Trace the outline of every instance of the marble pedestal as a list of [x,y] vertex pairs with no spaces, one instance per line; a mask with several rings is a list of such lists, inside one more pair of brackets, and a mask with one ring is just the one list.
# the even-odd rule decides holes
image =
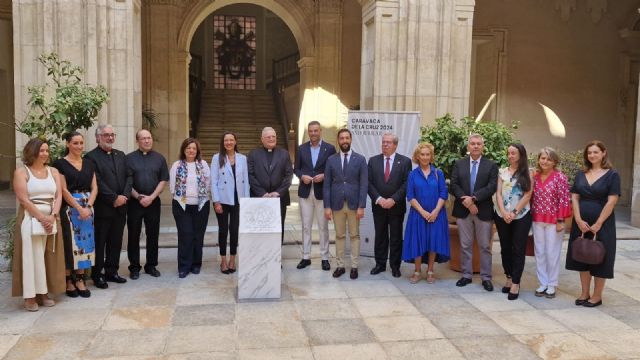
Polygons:
[[241,261],[238,271],[238,299],[276,299],[281,297],[281,234],[280,203],[278,198],[240,198],[240,205],[239,253]]

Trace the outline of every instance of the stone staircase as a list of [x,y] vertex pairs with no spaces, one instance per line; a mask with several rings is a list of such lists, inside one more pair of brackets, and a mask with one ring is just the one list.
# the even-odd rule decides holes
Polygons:
[[260,138],[262,129],[267,126],[273,127],[278,135],[278,146],[285,147],[286,141],[286,135],[277,117],[275,107],[271,93],[266,90],[236,90],[204,89],[201,101],[199,124],[197,130],[197,137],[201,144],[203,159],[210,163],[213,154],[219,152],[219,144],[222,133],[227,130],[235,132],[237,136],[239,152],[246,155],[253,149],[260,145]]

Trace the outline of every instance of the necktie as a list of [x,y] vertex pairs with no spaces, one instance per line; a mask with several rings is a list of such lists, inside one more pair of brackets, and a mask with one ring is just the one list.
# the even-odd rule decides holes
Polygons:
[[384,179],[385,183],[389,181],[390,175],[390,158],[388,157],[387,156],[386,161],[384,175]]
[[346,171],[346,169],[348,165],[348,154],[346,153],[344,154],[343,169],[343,173],[347,172]]
[[476,160],[472,161],[472,166],[471,173],[470,186],[471,193],[472,195],[474,191],[477,174],[477,166],[478,162],[479,161]]

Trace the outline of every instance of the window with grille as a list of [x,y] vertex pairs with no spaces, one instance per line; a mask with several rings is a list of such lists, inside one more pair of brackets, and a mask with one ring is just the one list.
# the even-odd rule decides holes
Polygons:
[[217,89],[250,89],[252,90],[256,88],[256,67],[255,63],[256,45],[256,18],[251,16],[214,15],[214,87]]

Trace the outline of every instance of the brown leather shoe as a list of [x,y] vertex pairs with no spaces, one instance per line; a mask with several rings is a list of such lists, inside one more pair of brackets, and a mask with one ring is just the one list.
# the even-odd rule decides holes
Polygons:
[[352,268],[350,274],[350,278],[353,279],[357,279],[358,277],[358,269],[356,268]]
[[336,278],[340,277],[341,276],[346,272],[344,267],[337,267],[333,273],[333,277]]
[[27,311],[33,312],[38,311],[38,305],[36,301],[35,300],[32,302],[28,302],[25,298],[24,307]]
[[47,307],[52,307],[55,305],[55,301],[49,298],[48,299],[48,294],[37,294],[36,296],[36,300],[39,305]]

